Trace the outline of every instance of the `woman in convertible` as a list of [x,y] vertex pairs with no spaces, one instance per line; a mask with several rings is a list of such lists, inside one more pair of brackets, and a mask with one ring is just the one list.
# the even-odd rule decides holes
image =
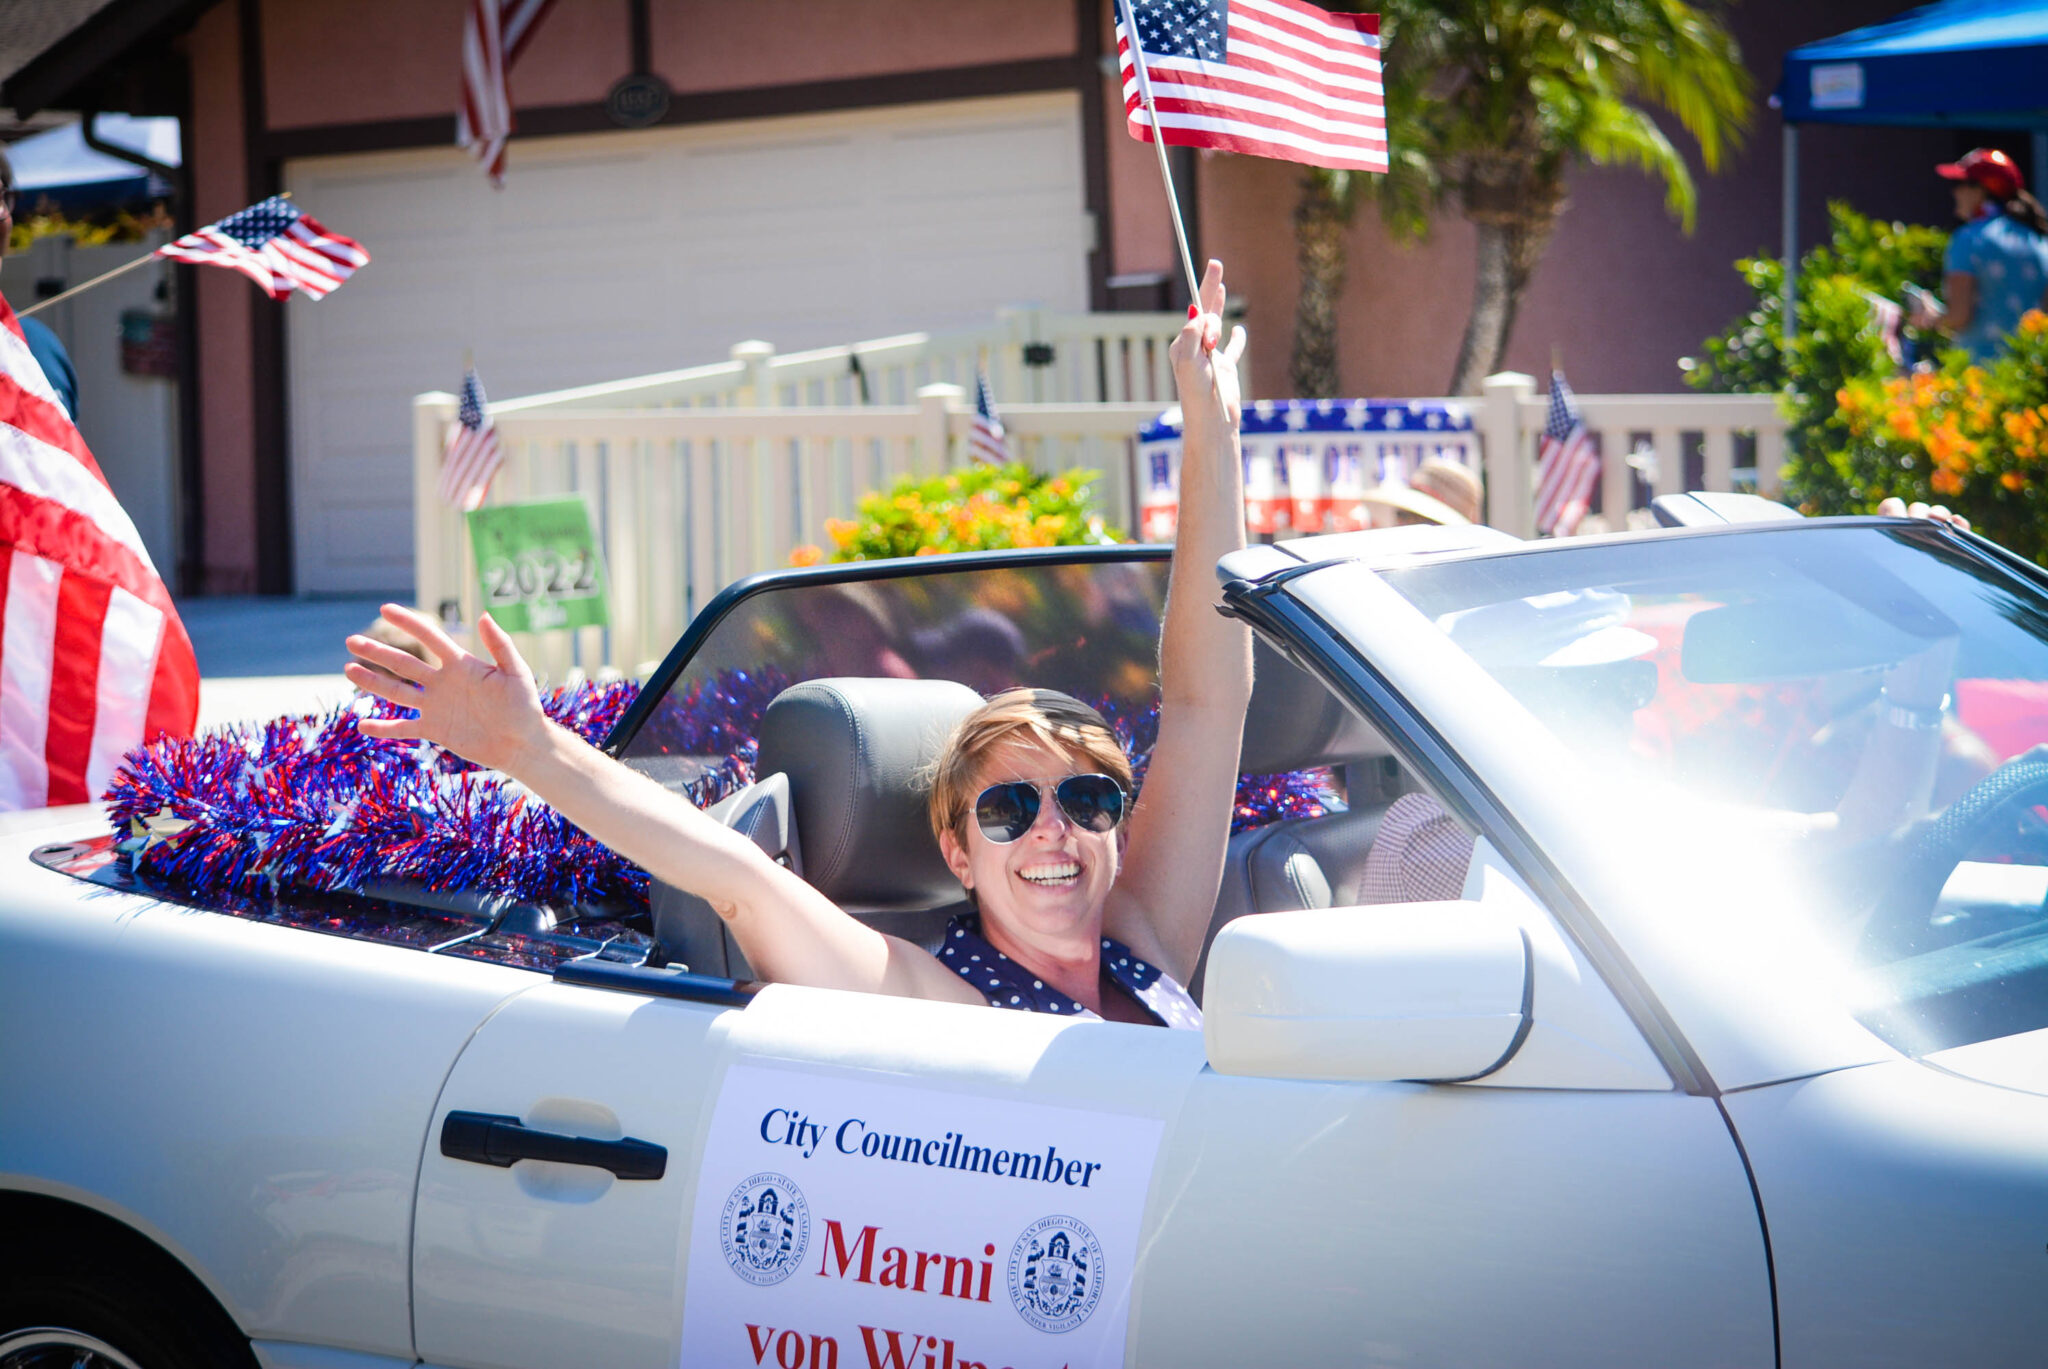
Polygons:
[[1220,885],[1251,674],[1249,633],[1213,611],[1208,581],[1218,557],[1245,544],[1238,435],[1240,328],[1221,349],[1222,266],[1210,261],[1195,310],[1170,349],[1185,431],[1177,532],[1161,641],[1161,711],[1144,796],[1126,813],[1131,767],[1099,713],[1063,693],[1018,689],[995,695],[960,723],[936,764],[930,817],[943,853],[977,910],[949,927],[938,955],[863,925],[747,839],[544,718],[532,673],[506,634],[486,615],[477,624],[490,661],[463,651],[431,619],[392,604],[383,616],[426,646],[431,663],[359,635],[348,640],[350,653],[390,674],[351,662],[346,672],[359,688],[419,712],[417,720],[364,720],[362,730],[373,737],[429,740],[518,780],[576,824],[668,884],[700,895],[721,915],[756,972],[771,981],[1186,1027],[1199,1026],[1199,1012],[1182,987],[1195,968]]

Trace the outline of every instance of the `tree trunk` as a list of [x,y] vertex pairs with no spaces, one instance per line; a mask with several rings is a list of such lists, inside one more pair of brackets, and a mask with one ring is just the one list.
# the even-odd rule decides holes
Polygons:
[[1450,394],[1479,395],[1485,377],[1500,369],[1521,302],[1537,263],[1550,242],[1565,205],[1563,178],[1557,170],[1506,159],[1476,167],[1462,190],[1463,211],[1476,227],[1476,277],[1471,311],[1454,368]]
[[1477,238],[1477,265],[1472,305],[1449,385],[1453,395],[1478,395],[1485,377],[1497,370],[1518,305],[1511,267],[1510,228],[1503,222],[1482,220],[1475,223]]
[[1289,375],[1296,397],[1329,398],[1338,396],[1337,312],[1347,266],[1344,235],[1350,216],[1348,208],[1333,192],[1327,174],[1306,173],[1294,217],[1300,283]]

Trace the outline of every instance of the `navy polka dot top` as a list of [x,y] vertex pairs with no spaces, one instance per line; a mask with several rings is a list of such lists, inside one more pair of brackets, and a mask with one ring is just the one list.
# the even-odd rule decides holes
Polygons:
[[[1068,995],[1032,976],[1029,972],[982,937],[978,915],[964,914],[952,918],[937,954],[939,960],[983,994],[993,1007],[1042,1012],[1100,1020],[1098,1015]],[[1162,970],[1137,958],[1121,943],[1108,937],[1102,938],[1102,968],[1165,1027],[1200,1030],[1201,1012],[1184,988]]]

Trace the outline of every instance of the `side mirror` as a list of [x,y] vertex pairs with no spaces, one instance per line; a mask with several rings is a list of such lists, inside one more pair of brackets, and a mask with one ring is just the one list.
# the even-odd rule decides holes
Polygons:
[[1485,1075],[1505,1064],[1527,1034],[1531,1011],[1531,953],[1525,933],[1512,917],[1476,902],[1454,901],[1308,910],[1246,916],[1227,924],[1214,941],[1207,969],[1204,1015],[1208,1061],[1218,1073],[1309,1080],[1457,1082]]

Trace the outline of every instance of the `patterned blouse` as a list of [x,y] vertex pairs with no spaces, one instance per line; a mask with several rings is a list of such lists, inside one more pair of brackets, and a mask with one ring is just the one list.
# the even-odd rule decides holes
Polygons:
[[[943,943],[937,952],[939,960],[983,994],[992,1006],[1025,1011],[1037,1011],[1101,1020],[1098,1015],[1064,993],[1031,976],[1029,972],[982,937],[978,914],[961,914],[949,923]],[[1162,970],[1139,959],[1121,943],[1105,936],[1102,940],[1102,969],[1166,1027],[1200,1030],[1201,1012],[1184,988]]]

